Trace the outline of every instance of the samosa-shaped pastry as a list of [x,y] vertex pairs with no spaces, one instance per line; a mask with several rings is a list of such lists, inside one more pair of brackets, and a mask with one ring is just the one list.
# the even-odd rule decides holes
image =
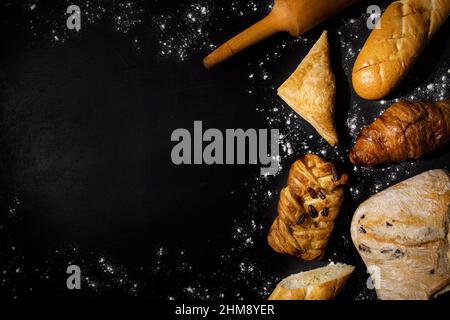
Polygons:
[[297,113],[314,127],[318,132],[331,146],[335,146],[338,141],[334,120],[335,96],[336,92],[335,79],[330,66],[329,47],[328,42],[327,31],[324,31],[319,39],[294,72],[278,89],[278,95]]

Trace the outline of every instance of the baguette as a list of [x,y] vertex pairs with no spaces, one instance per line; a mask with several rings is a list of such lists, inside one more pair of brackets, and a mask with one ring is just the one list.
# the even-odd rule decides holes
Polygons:
[[284,279],[277,285],[275,289],[269,297],[269,300],[327,300],[334,299],[338,294],[350,276],[355,267],[340,263],[334,264],[332,263],[327,266],[300,273],[294,274]]
[[351,225],[351,236],[354,244],[368,268],[372,267],[373,271],[378,270],[374,280],[378,299],[428,299],[432,296],[444,292],[450,288],[450,235],[449,230],[450,224],[450,174],[444,170],[430,170],[399,183],[383,191],[376,194],[361,204],[357,209],[353,217]]
[[371,166],[393,162],[398,162],[409,159],[417,159],[424,155],[438,148],[450,139],[450,100],[436,102],[413,102],[403,101],[396,103],[390,107],[378,118],[370,125],[362,129],[356,140],[355,144],[350,153],[350,159],[352,163],[367,166]]
[[394,90],[410,69],[428,42],[444,22],[450,13],[450,0],[400,0],[390,4],[379,21],[379,28],[372,31],[356,60],[353,68],[352,77],[353,86],[356,93],[361,97],[368,100],[381,99]]

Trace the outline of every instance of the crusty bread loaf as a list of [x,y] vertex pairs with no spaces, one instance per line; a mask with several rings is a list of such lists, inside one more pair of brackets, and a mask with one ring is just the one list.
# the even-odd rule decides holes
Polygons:
[[371,166],[393,162],[398,162],[410,159],[417,159],[425,154],[433,151],[445,143],[450,140],[450,100],[436,102],[413,102],[403,101],[396,103],[390,107],[378,118],[373,123],[362,129],[357,138],[354,146],[350,154],[350,159],[352,163],[367,166]]
[[350,276],[355,267],[340,263],[334,264],[332,263],[324,267],[292,275],[282,280],[276,287],[272,294],[270,295],[269,300],[327,300],[334,299],[338,294]]
[[361,97],[367,99],[379,99],[387,95],[400,83],[435,32],[439,29],[450,13],[450,0],[401,0],[394,2],[388,6],[380,20],[380,28],[372,31],[356,60],[353,68],[352,81],[355,92]]
[[372,266],[372,271],[378,270],[378,275],[374,276],[375,284],[380,284],[376,291],[379,299],[427,299],[450,288],[450,249],[449,245],[450,237],[449,229],[450,215],[450,174],[444,170],[430,170],[395,185],[373,196],[361,204],[354,214],[351,225],[351,236],[354,244],[368,268]]
[[281,192],[278,204],[278,214],[273,223],[268,236],[268,243],[275,251],[292,255],[305,260],[318,260],[324,255],[325,249],[334,226],[334,221],[338,215],[344,196],[344,187],[349,177],[345,174],[339,174],[333,163],[326,161],[319,156],[311,154],[307,154],[295,162],[291,167],[289,174],[287,186]]

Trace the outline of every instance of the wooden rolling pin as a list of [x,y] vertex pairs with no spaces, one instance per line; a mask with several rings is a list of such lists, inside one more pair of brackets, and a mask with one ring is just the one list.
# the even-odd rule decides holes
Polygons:
[[275,0],[272,11],[266,17],[226,42],[206,57],[203,61],[206,68],[210,68],[219,63],[222,62],[248,47],[278,32],[285,31],[289,33],[293,36],[298,36],[357,1],[357,0]]

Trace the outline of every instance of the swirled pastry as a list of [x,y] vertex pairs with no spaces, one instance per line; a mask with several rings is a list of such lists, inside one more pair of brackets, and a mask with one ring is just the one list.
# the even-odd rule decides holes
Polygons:
[[318,155],[308,154],[295,162],[291,167],[288,179],[288,185],[281,190],[278,206],[278,214],[273,223],[268,236],[269,245],[277,252],[289,254],[305,260],[319,260],[324,254],[324,250],[334,226],[334,221],[338,214],[344,197],[344,187],[349,177],[345,174],[339,174],[333,163],[324,160]]

